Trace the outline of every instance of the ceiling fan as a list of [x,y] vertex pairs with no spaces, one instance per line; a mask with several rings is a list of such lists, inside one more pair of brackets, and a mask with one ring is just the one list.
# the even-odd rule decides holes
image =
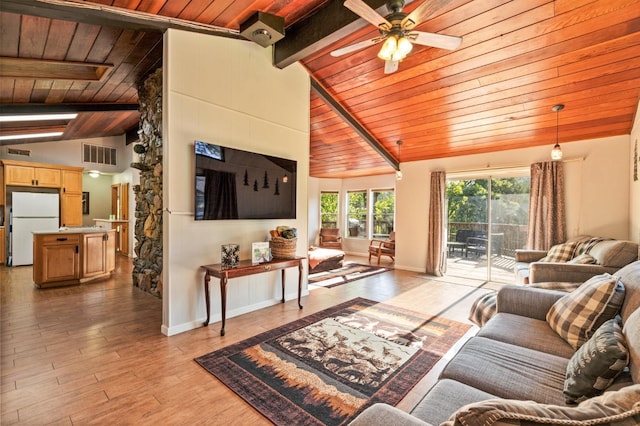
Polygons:
[[385,60],[385,67],[384,72],[387,74],[395,72],[398,68],[398,62],[405,58],[412,48],[412,43],[451,50],[456,49],[460,44],[463,38],[453,36],[417,31],[413,31],[413,28],[430,15],[444,2],[440,0],[426,0],[410,13],[408,14],[402,12],[405,2],[404,0],[388,0],[385,5],[390,12],[385,18],[361,0],[346,0],[343,5],[365,20],[379,28],[380,36],[344,47],[331,52],[332,56],[337,57],[383,42],[384,43],[378,54],[379,58]]

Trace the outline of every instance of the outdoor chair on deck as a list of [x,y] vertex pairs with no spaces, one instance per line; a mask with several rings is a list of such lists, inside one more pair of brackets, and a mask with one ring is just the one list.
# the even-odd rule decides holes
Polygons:
[[[482,255],[487,253],[487,248],[489,240],[485,237],[469,237],[467,241],[465,252],[465,258],[468,254],[470,251],[476,255]],[[501,256],[502,254],[502,243],[504,234],[500,233],[492,233],[490,237],[491,239],[491,249],[492,253]]]
[[368,250],[369,254],[369,262],[371,262],[372,255],[377,257],[377,264],[380,264],[380,260],[382,256],[386,256],[390,257],[395,262],[395,231],[392,231],[389,236],[389,238],[385,240],[377,239],[372,239],[369,246]]
[[468,240],[471,238],[484,238],[485,236],[484,231],[468,229],[461,229],[456,232],[455,241],[448,241],[448,249],[450,254],[455,254],[456,249],[460,250],[461,254],[466,253],[467,249]]
[[340,235],[340,228],[321,228],[319,235],[319,246],[323,248],[328,248],[333,249],[342,250],[342,239]]

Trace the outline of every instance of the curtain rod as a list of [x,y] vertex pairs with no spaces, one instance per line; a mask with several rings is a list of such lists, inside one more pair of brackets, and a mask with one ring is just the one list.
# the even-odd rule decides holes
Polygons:
[[[495,170],[509,170],[516,169],[529,168],[531,164],[510,165],[502,166],[491,166],[489,164],[484,168],[466,169],[456,170],[448,171],[450,170],[445,170],[447,174],[471,173],[474,172],[483,172]],[[563,163],[568,163],[572,162],[583,161],[586,157],[573,157],[575,158],[570,158],[560,161]]]

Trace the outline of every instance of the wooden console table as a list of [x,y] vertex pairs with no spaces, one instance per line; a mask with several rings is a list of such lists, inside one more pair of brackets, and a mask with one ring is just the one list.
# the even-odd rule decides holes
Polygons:
[[282,270],[281,278],[282,284],[282,302],[285,303],[285,269],[297,266],[299,271],[298,282],[298,304],[300,309],[302,309],[301,300],[303,265],[302,261],[305,257],[297,257],[292,259],[274,259],[270,262],[255,264],[248,260],[240,261],[237,267],[224,267],[220,264],[204,265],[200,267],[205,270],[204,283],[205,296],[207,316],[204,326],[208,326],[210,319],[210,302],[209,283],[212,276],[220,279],[221,304],[222,324],[220,335],[225,336],[226,308],[226,291],[229,278],[234,278],[278,270]]

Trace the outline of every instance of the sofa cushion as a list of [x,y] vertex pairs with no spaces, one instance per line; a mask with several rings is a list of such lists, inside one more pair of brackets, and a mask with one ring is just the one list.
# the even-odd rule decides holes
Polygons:
[[[450,418],[451,415],[464,405],[489,399],[496,398],[496,396],[456,381],[447,379],[442,379],[435,384],[411,412],[412,415],[426,422],[434,425],[438,425]],[[387,423],[387,425],[395,425],[395,423]]]
[[620,268],[638,259],[638,247],[637,243],[631,241],[613,240],[605,240],[597,243],[588,253],[595,258],[600,265]]
[[614,317],[619,310],[624,300],[624,287],[617,277],[605,273],[591,278],[575,290],[555,302],[546,315],[546,319],[552,329],[570,344],[575,350],[587,341],[596,329],[605,321]]
[[626,320],[634,311],[640,307],[640,260],[623,267],[614,273],[615,276],[619,277],[625,287],[625,300],[620,312],[623,324],[625,324]]
[[480,329],[477,335],[511,344],[516,345],[543,352],[569,359],[573,355],[575,351],[569,344],[550,328],[546,321],[508,313],[498,313]]
[[569,264],[593,264],[597,263],[596,259],[588,253],[584,253],[579,255],[568,261],[566,262]]
[[578,243],[575,241],[571,241],[569,242],[563,243],[555,245],[549,249],[546,256],[539,260],[542,262],[565,262],[569,260],[573,257],[576,247]]
[[441,426],[475,425],[491,426],[505,420],[510,424],[517,424],[535,425],[539,424],[552,425],[615,425],[626,426],[634,424],[640,424],[640,385],[634,385],[618,391],[610,392],[583,402],[579,405],[574,407],[559,406],[540,404],[533,401],[503,400],[496,399],[472,404],[463,407],[446,423]]
[[629,366],[634,383],[640,383],[640,308],[635,310],[623,324],[623,332],[629,352]]
[[614,380],[624,369],[628,363],[629,355],[623,335],[619,317],[605,322],[585,344],[579,348],[569,362],[567,369],[567,376],[564,387],[565,401],[569,404],[577,403],[589,398],[600,394],[609,387]]
[[383,425],[406,426],[432,426],[427,423],[397,408],[387,404],[381,403],[377,403],[368,407],[353,420],[349,424],[349,426],[369,426],[378,424]]
[[468,341],[442,371],[440,378],[454,380],[501,398],[530,399],[543,403],[565,405],[564,398],[562,391],[565,379],[568,359],[538,351],[482,337],[473,337]]

